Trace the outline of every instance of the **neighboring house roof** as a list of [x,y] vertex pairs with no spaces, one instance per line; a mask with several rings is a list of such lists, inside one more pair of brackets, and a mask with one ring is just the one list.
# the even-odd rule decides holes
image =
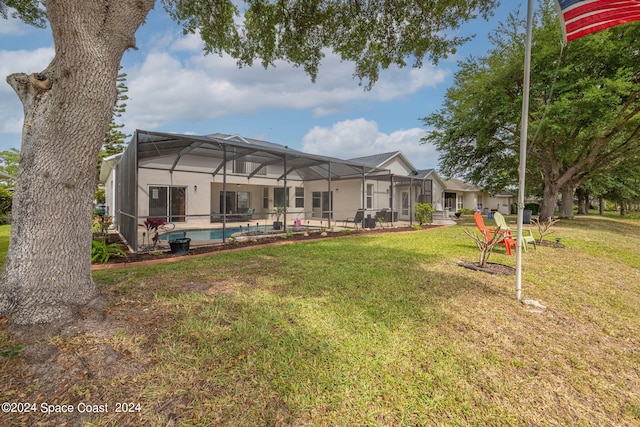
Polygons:
[[482,190],[472,184],[468,183],[456,178],[454,178],[445,181],[445,190],[464,192],[480,192],[484,190]]
[[99,177],[99,181],[103,183],[106,182],[111,171],[115,166],[118,162],[123,153],[118,153],[113,155],[105,157],[102,160]]

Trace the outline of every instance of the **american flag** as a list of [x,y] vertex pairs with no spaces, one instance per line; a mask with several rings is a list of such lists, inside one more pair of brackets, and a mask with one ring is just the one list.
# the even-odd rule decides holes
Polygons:
[[627,23],[633,21],[640,20],[640,0],[629,0],[625,1],[619,0],[556,0],[556,5],[558,9],[565,41],[570,41],[583,36],[589,34],[617,25]]

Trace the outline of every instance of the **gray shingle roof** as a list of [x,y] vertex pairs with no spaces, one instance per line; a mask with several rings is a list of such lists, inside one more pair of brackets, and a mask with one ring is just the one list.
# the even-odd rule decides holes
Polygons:
[[357,162],[371,167],[377,167],[400,153],[398,150],[393,152],[383,153],[367,156],[349,159],[349,161]]
[[430,169],[422,169],[417,171],[418,173],[417,178],[422,179],[429,175],[431,172],[435,172],[433,168]]
[[454,178],[445,181],[445,188],[449,190],[462,191],[467,191],[471,192],[476,191],[480,191],[480,189],[473,185],[456,178]]

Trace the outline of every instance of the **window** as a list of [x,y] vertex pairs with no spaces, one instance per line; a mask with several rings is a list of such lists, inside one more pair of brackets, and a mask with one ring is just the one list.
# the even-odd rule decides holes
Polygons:
[[478,211],[482,211],[483,207],[483,199],[482,195],[477,195],[477,209]]
[[243,160],[233,160],[232,170],[234,174],[247,174],[247,164],[248,163]]
[[263,176],[266,176],[266,167],[262,167],[257,170],[259,163],[249,162],[242,159],[238,159],[233,161],[232,166],[232,170],[234,174],[238,174],[247,175],[251,174]]
[[296,187],[295,190],[295,207],[298,208],[304,208],[304,188],[302,187]]
[[153,186],[149,186],[149,217],[164,218],[170,222],[186,222],[186,187]]
[[274,207],[285,207],[289,206],[289,193],[288,188],[276,187],[278,188],[274,188]]
[[458,195],[457,198],[457,210],[459,210],[463,208],[464,206],[463,199],[464,201],[463,195]]
[[366,208],[368,209],[372,209],[373,207],[373,201],[374,185],[372,184],[367,184],[366,191]]
[[240,191],[236,193],[237,195],[237,208],[238,212],[246,212],[250,207],[250,192]]
[[418,202],[421,203],[427,203],[432,204],[433,202],[433,192],[432,188],[433,188],[432,180],[424,180],[423,183],[421,193],[418,197]]
[[269,188],[263,188],[263,207],[264,209],[268,209],[269,207]]

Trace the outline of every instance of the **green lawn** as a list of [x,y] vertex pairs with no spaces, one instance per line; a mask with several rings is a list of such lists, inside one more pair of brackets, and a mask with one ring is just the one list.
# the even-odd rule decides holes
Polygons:
[[[459,267],[458,260],[476,260],[478,253],[472,240],[462,230],[473,225],[469,218],[464,225],[409,233],[350,237],[265,248],[143,268],[99,271],[93,277],[111,301],[106,311],[109,329],[70,337],[57,337],[51,341],[65,354],[88,354],[106,346],[117,351],[119,362],[108,374],[76,379],[63,394],[71,403],[95,395],[102,401],[140,401],[142,411],[131,416],[111,412],[89,420],[88,425],[271,426],[544,426],[640,425],[640,221],[592,217],[560,222],[549,239],[559,237],[566,248],[541,247],[523,255],[523,295],[548,307],[540,312],[515,300],[515,276],[493,276]],[[497,248],[489,261],[515,266],[515,257],[506,257],[503,247]]]
[[4,265],[5,257],[6,259],[6,254],[8,249],[10,233],[10,225],[0,225],[0,265]]

